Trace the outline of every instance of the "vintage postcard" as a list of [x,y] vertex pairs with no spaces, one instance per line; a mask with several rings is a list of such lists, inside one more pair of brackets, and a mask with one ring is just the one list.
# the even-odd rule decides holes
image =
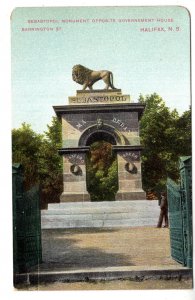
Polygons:
[[192,221],[191,118],[191,26],[190,13],[187,8],[179,6],[115,6],[109,7],[19,7],[13,10],[11,17],[12,110],[13,246],[13,285],[17,291],[26,290],[30,291],[41,290],[65,291],[82,290],[184,290],[193,288]]

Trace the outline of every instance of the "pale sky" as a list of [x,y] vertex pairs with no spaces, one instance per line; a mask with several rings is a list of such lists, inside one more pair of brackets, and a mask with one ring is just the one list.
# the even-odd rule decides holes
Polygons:
[[[156,92],[165,100],[167,106],[172,109],[176,108],[180,114],[189,108],[190,102],[190,21],[188,12],[185,8],[173,6],[174,7],[118,7],[42,8],[19,8],[14,11],[11,18],[12,34],[12,127],[17,128],[24,122],[31,124],[33,129],[38,132],[43,132],[51,121],[52,116],[55,115],[52,106],[68,104],[68,96],[74,96],[77,90],[83,87],[72,80],[72,67],[76,64],[81,64],[91,69],[98,70],[104,69],[113,71],[114,77],[114,84],[117,88],[121,88],[124,94],[130,94],[132,101],[137,102],[140,93],[144,95]],[[55,20],[55,23],[29,23],[28,20]],[[54,28],[49,31],[27,31],[28,28]],[[100,82],[95,84],[93,88],[103,88],[104,84]],[[82,20],[86,22],[73,23],[66,20]],[[172,20],[172,22],[161,22],[157,19]]]

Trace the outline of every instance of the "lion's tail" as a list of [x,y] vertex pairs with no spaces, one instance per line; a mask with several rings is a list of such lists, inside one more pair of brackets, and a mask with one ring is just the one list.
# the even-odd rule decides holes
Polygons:
[[110,82],[112,89],[117,89],[114,87],[113,78],[113,74],[114,73],[110,72]]

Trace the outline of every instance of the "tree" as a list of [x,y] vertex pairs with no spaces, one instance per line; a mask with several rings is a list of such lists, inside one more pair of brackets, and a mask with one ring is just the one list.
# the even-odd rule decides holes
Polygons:
[[192,149],[192,143],[191,138],[192,140],[191,133],[191,108],[187,111],[185,111],[177,121],[175,128],[177,137],[176,142],[174,149],[179,156],[191,155]]
[[155,93],[144,98],[141,94],[139,102],[146,104],[146,108],[140,123],[140,130],[141,144],[143,145],[144,149],[142,153],[142,166],[143,186],[146,191],[153,190],[157,192],[161,190],[165,189],[167,177],[168,176],[175,180],[179,179],[178,163],[179,157],[183,155],[191,155],[191,122],[190,111],[186,112],[180,117],[176,110],[170,111],[161,97]]
[[52,202],[59,202],[59,197],[61,193],[63,188],[62,169],[62,159],[58,153],[58,149],[61,148],[61,124],[55,116],[52,119],[51,125],[47,125],[48,129],[44,134],[38,134],[34,132],[29,124],[23,123],[20,129],[12,129],[12,157],[13,163],[22,163],[24,170],[24,184],[25,190],[27,190],[37,183],[40,184],[41,190],[41,207],[43,208],[47,203]]
[[111,201],[115,199],[115,194],[118,189],[118,183],[117,164],[116,155],[112,153],[112,145],[104,141],[97,141],[91,145],[90,152],[87,158],[87,184],[88,190],[91,196],[91,201]]
[[48,129],[45,133],[44,138],[42,144],[40,148],[39,165],[39,177],[42,189],[42,203],[59,202],[59,197],[63,190],[63,180],[62,161],[62,157],[58,153],[58,149],[61,148],[62,141],[61,140],[61,124],[57,118],[53,116],[52,120],[51,125],[47,125]]
[[23,123],[19,129],[12,129],[12,159],[13,163],[21,163],[23,167],[24,171],[24,189],[27,190],[37,183],[39,183],[39,160],[40,148],[42,147],[42,143],[43,135],[35,133],[31,128],[31,125]]

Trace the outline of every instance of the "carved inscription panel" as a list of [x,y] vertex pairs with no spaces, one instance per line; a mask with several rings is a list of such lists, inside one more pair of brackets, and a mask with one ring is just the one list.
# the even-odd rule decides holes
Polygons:
[[63,147],[75,147],[78,145],[78,141],[85,130],[93,126],[97,126],[97,130],[101,130],[104,126],[98,127],[97,124],[98,120],[101,120],[102,124],[110,126],[120,133],[130,142],[127,143],[132,145],[139,144],[138,133],[138,112],[124,112],[114,113],[111,111],[109,112],[102,113],[97,112],[93,112],[77,114],[67,114],[63,115],[63,124],[64,124],[62,136],[63,138]]

